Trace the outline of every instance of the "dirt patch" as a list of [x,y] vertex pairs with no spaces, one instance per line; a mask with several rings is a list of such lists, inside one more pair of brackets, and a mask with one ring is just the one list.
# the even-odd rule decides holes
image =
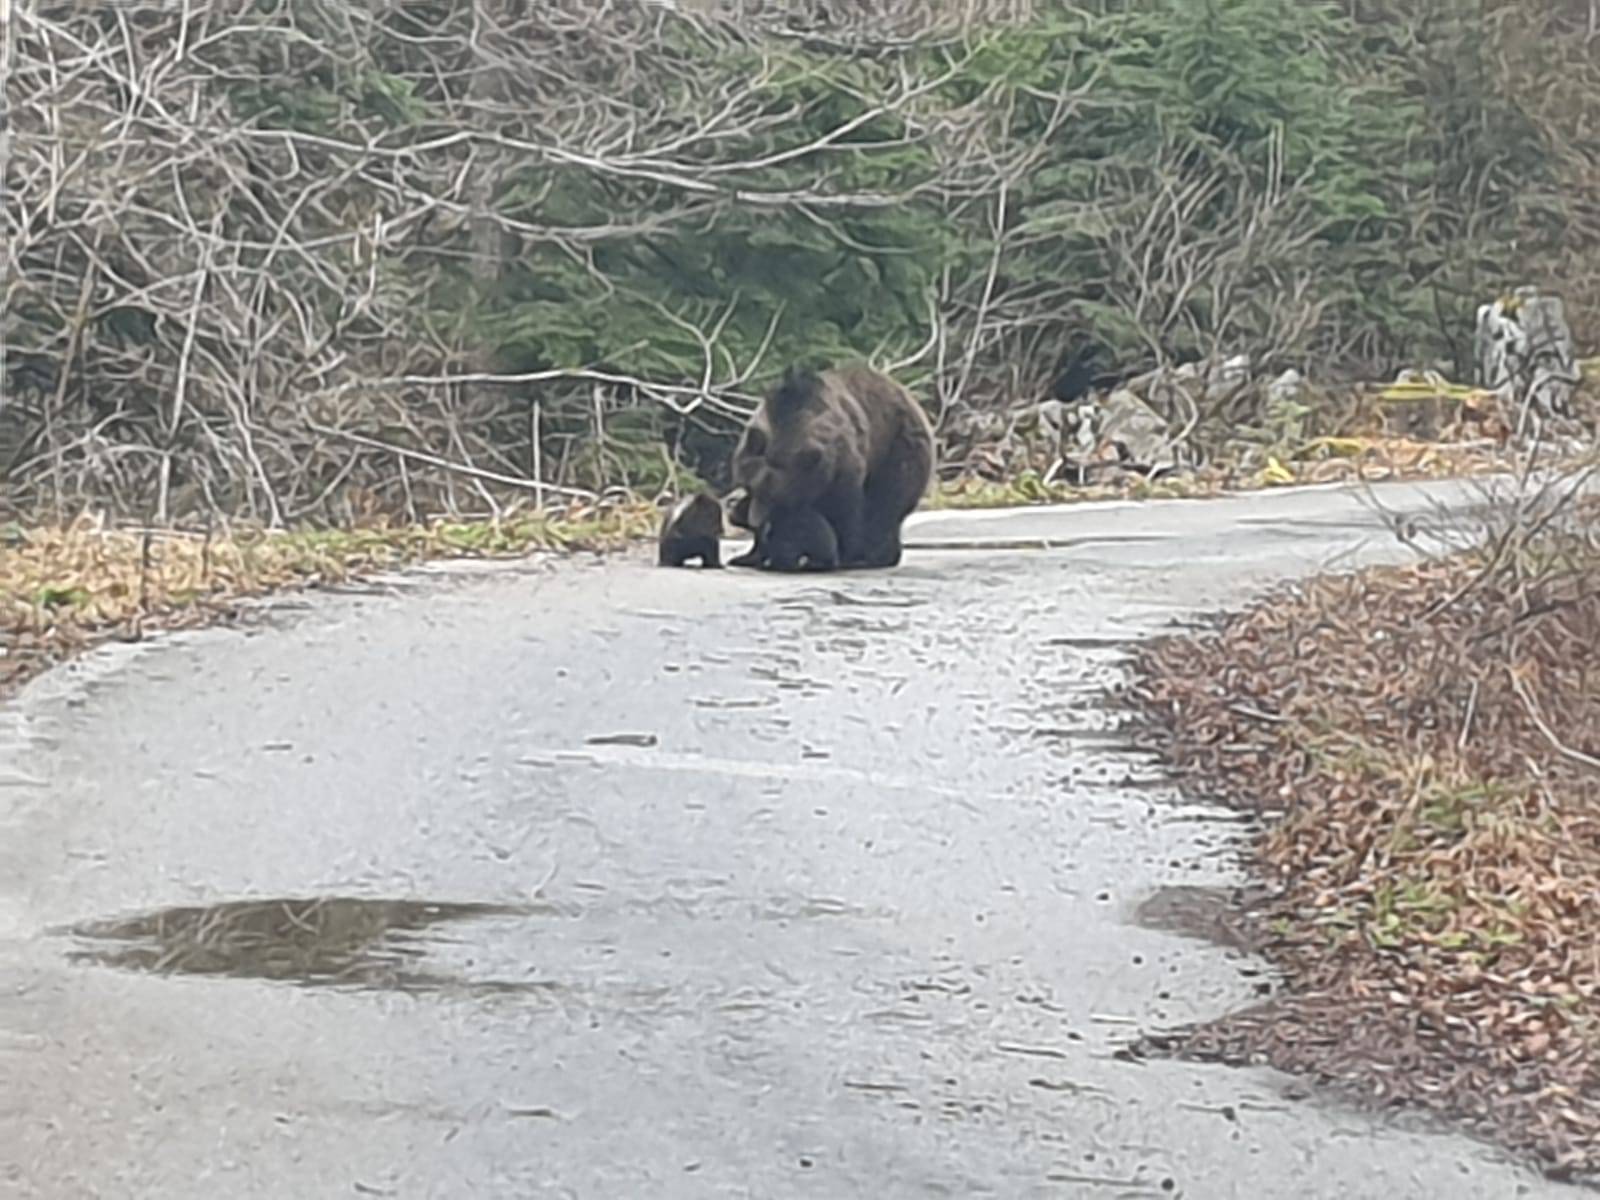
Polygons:
[[1363,1101],[1425,1108],[1535,1158],[1555,1176],[1594,1177],[1600,1170],[1600,701],[1600,559],[1584,530],[1595,525],[1592,509],[1564,534],[1419,568],[1371,570],[1280,590],[1211,632],[1154,642],[1141,650],[1129,702],[1142,716],[1143,738],[1194,792],[1267,818],[1248,855],[1257,895],[1235,915],[1286,981],[1272,1000],[1209,1023],[1142,1039],[1136,1052],[1269,1065],[1309,1075]]

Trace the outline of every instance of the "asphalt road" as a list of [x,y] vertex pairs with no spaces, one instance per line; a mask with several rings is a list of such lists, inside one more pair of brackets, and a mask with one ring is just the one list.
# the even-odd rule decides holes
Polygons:
[[[360,593],[279,602],[252,629],[208,631],[104,650],[34,682],[0,714],[0,1195],[20,1197],[1384,1197],[1505,1197],[1563,1192],[1470,1139],[1368,1118],[1311,1096],[1275,1073],[1113,1058],[1133,1032],[1248,1004],[1268,978],[1250,957],[1140,922],[1140,908],[1236,880],[1237,820],[1183,804],[1122,746],[1099,700],[1131,641],[1325,564],[1408,556],[1352,494],[1322,489],[1213,501],[918,516],[900,570],[812,578],[653,568],[648,555],[419,572]],[[1387,504],[1422,512],[1422,488],[1384,488]]]

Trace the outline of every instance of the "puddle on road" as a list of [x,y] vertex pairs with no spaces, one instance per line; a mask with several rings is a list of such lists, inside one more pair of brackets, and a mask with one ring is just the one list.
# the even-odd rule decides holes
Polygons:
[[1065,636],[1049,638],[1044,642],[1045,646],[1078,649],[1119,649],[1132,646],[1140,640],[1136,635],[1118,636],[1083,635],[1085,636]]
[[1022,730],[1005,729],[1004,732],[1023,734],[1037,741],[1063,743],[1073,748],[1100,748],[1131,757],[1138,755],[1141,748],[1125,730],[1118,728],[1097,728],[1041,726]]
[[[178,907],[125,918],[87,922],[51,932],[76,937],[83,946],[67,953],[68,960],[145,973],[251,978],[311,986],[424,991],[457,985],[460,981],[416,969],[429,942],[444,940],[431,931],[443,924],[493,916],[527,916],[538,910],[527,906],[324,897],[228,902],[206,907]],[[473,983],[467,986],[499,991],[536,986],[524,983]]]
[[909,595],[902,592],[878,588],[868,588],[848,593],[832,587],[811,587],[780,597],[776,603],[780,609],[809,609],[827,605],[875,609],[907,609],[925,606],[930,603],[929,598]]
[[1139,904],[1134,915],[1135,923],[1146,928],[1197,938],[1231,949],[1253,952],[1259,949],[1262,937],[1247,918],[1248,900],[1239,889],[1185,885],[1174,885],[1157,888]]
[[585,740],[587,745],[604,746],[616,745],[640,748],[650,748],[659,744],[659,736],[653,733],[617,733],[588,736]]

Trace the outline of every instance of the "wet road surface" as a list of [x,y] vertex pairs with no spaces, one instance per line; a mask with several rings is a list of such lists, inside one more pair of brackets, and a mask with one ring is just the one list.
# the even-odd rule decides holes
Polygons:
[[[1188,893],[1234,881],[1238,820],[1185,805],[1122,746],[1099,701],[1132,640],[1324,564],[1407,557],[1352,494],[1319,489],[1217,501],[918,516],[901,570],[807,578],[654,569],[648,556],[422,572],[355,594],[278,603],[254,629],[203,631],[100,652],[35,682],[0,714],[0,1196],[31,1197],[1259,1197],[1503,1197],[1564,1192],[1472,1140],[1373,1120],[1315,1099],[1278,1074],[1112,1057],[1137,1029],[1213,1015],[1255,999],[1269,978],[1248,955],[1137,919]],[[1388,488],[1385,503],[1421,511],[1423,489]]]

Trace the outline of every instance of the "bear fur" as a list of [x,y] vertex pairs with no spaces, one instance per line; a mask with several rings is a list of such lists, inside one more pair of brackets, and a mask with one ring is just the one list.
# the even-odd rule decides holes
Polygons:
[[860,364],[818,372],[792,368],[747,423],[732,458],[733,481],[744,493],[733,510],[735,521],[758,533],[753,551],[733,561],[735,565],[761,565],[765,556],[759,532],[770,522],[780,527],[793,514],[811,510],[825,518],[836,534],[841,567],[893,567],[901,561],[901,524],[920,502],[934,475],[934,435],[925,413],[907,390],[884,374]]
[[703,568],[720,568],[720,538],[723,531],[723,507],[715,496],[702,492],[680,500],[664,519],[658,542],[658,562],[660,566],[682,567],[688,560],[698,558]]
[[758,542],[762,548],[761,566],[765,569],[789,572],[804,570],[829,571],[837,569],[840,563],[837,537],[830,522],[814,509],[786,509],[775,512],[758,533]]

